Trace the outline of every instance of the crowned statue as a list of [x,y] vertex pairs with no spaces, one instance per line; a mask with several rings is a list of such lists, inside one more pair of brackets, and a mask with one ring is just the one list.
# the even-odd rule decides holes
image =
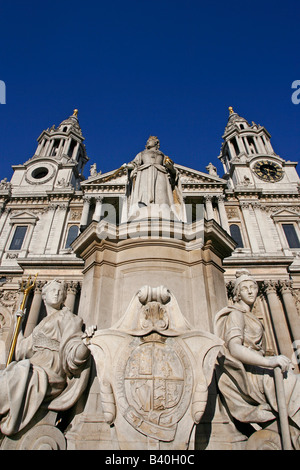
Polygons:
[[150,136],[146,144],[145,150],[141,152],[129,163],[124,165],[129,171],[129,178],[131,187],[130,202],[130,216],[137,213],[147,213],[142,209],[151,208],[155,205],[158,210],[161,209],[170,214],[171,210],[175,214],[175,218],[181,219],[181,215],[182,195],[178,170],[175,167],[173,161],[160,150],[160,143],[158,138],[154,136]]

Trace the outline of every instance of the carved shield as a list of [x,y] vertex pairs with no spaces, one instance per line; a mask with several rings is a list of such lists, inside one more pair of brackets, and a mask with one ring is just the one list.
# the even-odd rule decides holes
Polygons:
[[174,439],[177,424],[186,411],[191,399],[193,376],[189,358],[177,338],[166,338],[156,333],[143,338],[135,338],[121,355],[118,365],[118,387],[120,403],[125,418],[135,429],[149,437],[166,441],[170,441]]

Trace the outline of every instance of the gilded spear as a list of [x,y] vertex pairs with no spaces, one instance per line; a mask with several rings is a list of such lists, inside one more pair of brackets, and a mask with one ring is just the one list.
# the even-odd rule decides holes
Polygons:
[[21,291],[22,293],[23,291],[23,298],[20,307],[19,312],[21,313],[17,314],[17,319],[13,336],[6,365],[6,367],[9,365],[12,360],[12,359],[16,345],[17,340],[20,330],[22,322],[22,319],[25,313],[25,308],[28,297],[29,294],[33,287],[34,287],[37,277],[38,274],[36,274],[33,280],[34,281],[31,281],[31,277],[30,275],[25,285],[23,281],[22,280]]

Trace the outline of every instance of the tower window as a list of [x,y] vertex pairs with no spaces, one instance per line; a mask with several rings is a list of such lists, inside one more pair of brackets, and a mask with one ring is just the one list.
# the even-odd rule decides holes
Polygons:
[[69,148],[68,155],[71,159],[72,158],[74,149],[75,149],[76,143],[76,141],[72,140]]
[[27,229],[27,226],[17,226],[15,230],[15,232],[9,248],[9,250],[21,250],[26,233]]
[[250,150],[251,154],[258,153],[253,137],[249,137],[249,135],[247,138]]
[[55,139],[52,150],[51,155],[51,156],[55,156],[57,153],[57,152],[59,145],[60,141],[59,139]]
[[230,226],[230,232],[231,236],[236,243],[237,243],[237,247],[235,248],[242,248],[244,247],[240,229],[239,225],[233,224],[231,225]]
[[47,168],[43,167],[35,168],[31,175],[33,178],[37,179],[41,179],[47,176],[47,175],[49,171]]
[[78,235],[79,231],[79,227],[75,225],[73,225],[69,227],[67,238],[65,246],[65,250],[66,249],[70,248],[71,244],[76,238]]
[[240,155],[238,154],[240,153],[238,145],[235,138],[234,138],[230,140],[232,141],[231,142],[233,145],[235,152],[236,155]]
[[289,246],[291,248],[300,248],[300,244],[299,240],[294,224],[282,224],[283,229]]

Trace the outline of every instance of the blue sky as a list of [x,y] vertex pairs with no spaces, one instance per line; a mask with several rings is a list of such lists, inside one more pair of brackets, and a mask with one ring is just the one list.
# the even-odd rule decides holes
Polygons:
[[54,0],[47,2],[32,0],[0,0],[0,79],[6,83],[6,105],[0,104],[0,140],[1,178],[12,176],[11,165],[23,163],[34,154],[37,138],[44,129],[58,124],[78,108],[80,121],[90,162],[84,173],[88,176],[90,163],[96,162],[98,170],[109,171],[132,159],[144,146],[149,135],[157,135],[161,143],[161,149],[177,163],[203,171],[209,162],[216,164],[221,177],[223,169],[217,159],[222,141],[222,136],[228,117],[228,106],[250,121],[263,125],[271,133],[274,150],[282,157],[294,161],[300,160],[300,135],[299,128],[300,106],[292,103],[292,81],[300,79],[299,60],[299,1],[263,1],[141,0],[84,0]]

